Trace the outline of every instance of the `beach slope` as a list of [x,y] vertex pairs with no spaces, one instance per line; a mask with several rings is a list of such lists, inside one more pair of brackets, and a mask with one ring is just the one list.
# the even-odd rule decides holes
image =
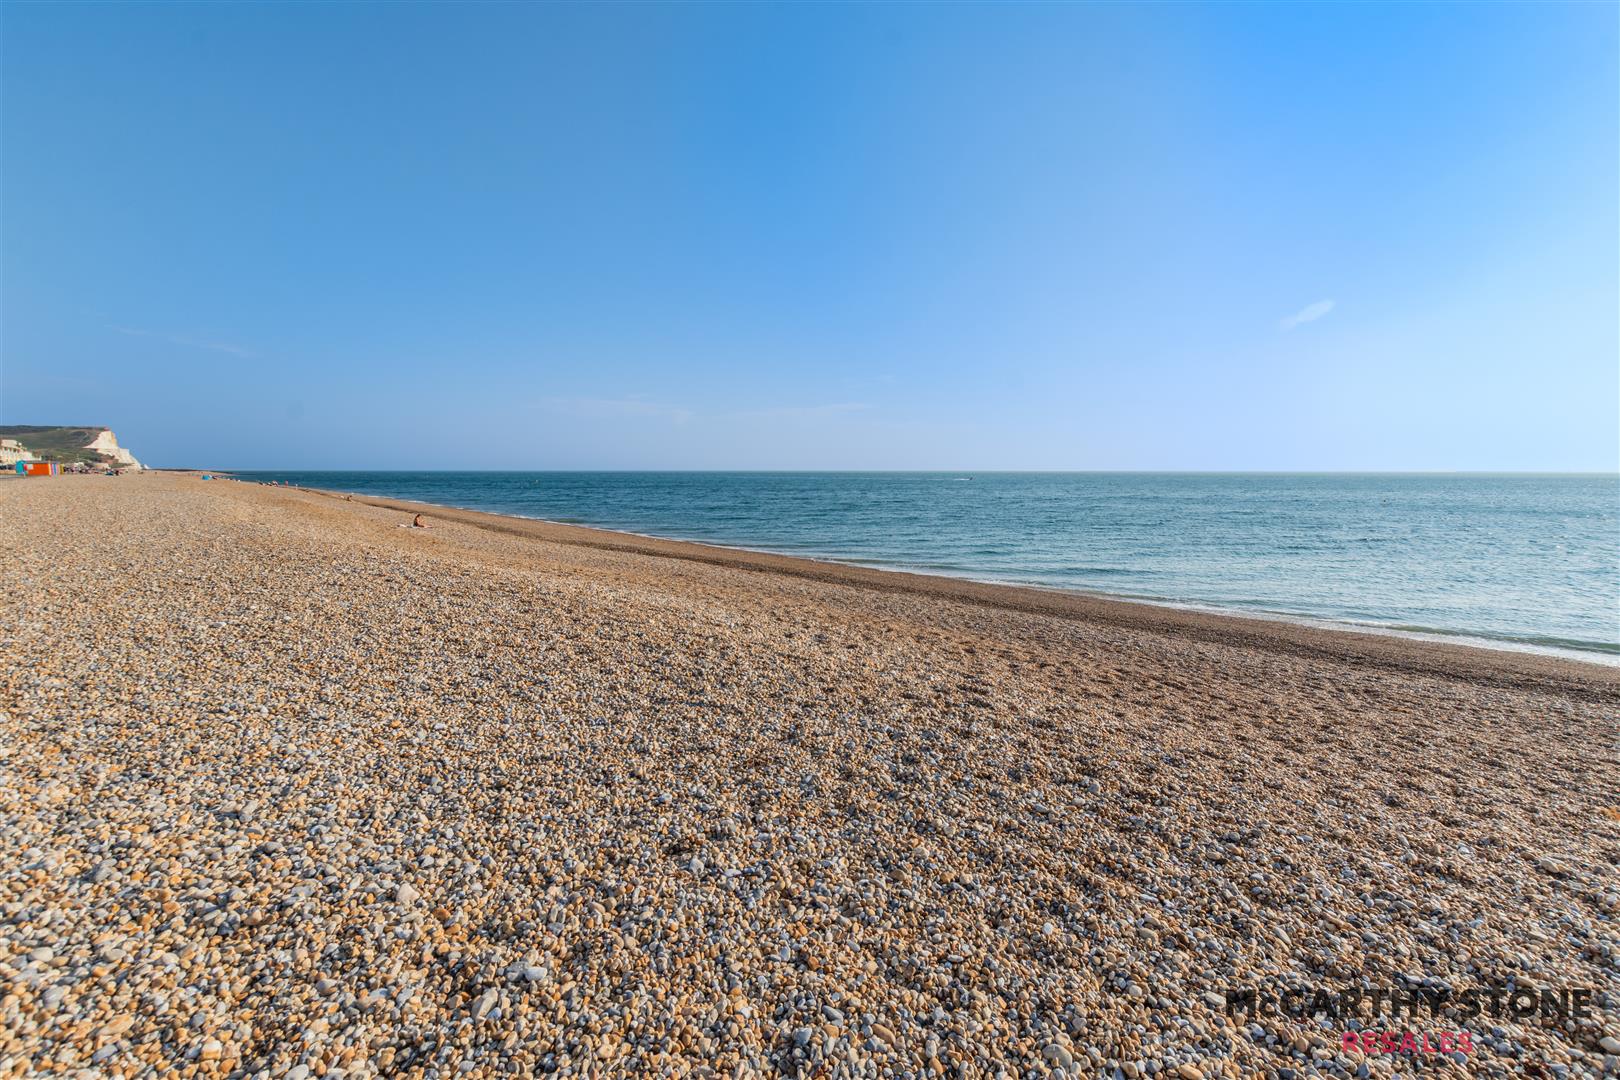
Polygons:
[[[1590,1018],[1474,1021],[1469,1072],[1599,1076],[1620,1022],[1613,993],[1620,854],[1620,673],[1609,667],[843,567],[432,508],[425,531],[401,507],[290,489],[151,474],[0,483],[8,562],[0,583],[7,656],[0,689],[0,1075],[93,1068],[114,1077],[175,1065],[200,1076],[756,1075],[1246,1075],[1393,1074],[1400,1060],[1342,1049],[1343,1021],[1232,1015],[1221,997],[1233,988],[1528,984],[1597,990]],[[1463,1025],[1428,1017],[1397,1025],[1431,1031]]]

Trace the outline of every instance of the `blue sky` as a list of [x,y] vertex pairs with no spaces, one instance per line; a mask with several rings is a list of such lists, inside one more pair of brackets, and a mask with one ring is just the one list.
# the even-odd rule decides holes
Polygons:
[[0,423],[106,423],[151,464],[219,467],[1357,469],[1615,470],[1620,449],[1620,13],[1616,5],[489,5],[8,5],[3,13]]

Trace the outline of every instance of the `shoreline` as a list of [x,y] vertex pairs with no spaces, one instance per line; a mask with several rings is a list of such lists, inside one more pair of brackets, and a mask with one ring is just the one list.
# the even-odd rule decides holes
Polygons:
[[[832,555],[813,555],[673,534],[649,533],[603,525],[525,515],[444,503],[423,502],[391,496],[289,484],[290,488],[317,494],[345,496],[402,506],[475,514],[624,537],[806,562],[812,564],[958,581],[999,588],[1020,589],[1243,620],[1283,623],[1316,630],[1379,637],[1480,650],[1531,655],[1620,669],[1620,647],[1591,642],[1592,647],[1565,643],[1564,639],[1539,640],[1433,627],[1407,627],[1273,609],[1234,607],[1204,600],[1182,600],[1145,594],[1114,593],[1106,590],[975,575],[969,571],[848,560]],[[245,483],[266,483],[228,472],[215,472],[214,476],[235,479]],[[194,475],[207,470],[175,469],[174,473]],[[1548,473],[1552,476],[1583,476],[1588,474]],[[1451,475],[1438,473],[1423,473],[1414,475]]]
[[[1171,599],[1000,578],[974,576],[968,573],[815,556],[673,535],[640,532],[597,525],[433,503],[420,505],[586,530],[616,536],[624,536],[800,561],[823,566],[842,567],[964,582],[996,588],[1021,589],[1228,618],[1283,623],[1323,631],[1367,635],[1498,652],[1521,653],[1608,667],[1620,667],[1620,652],[1550,644],[1514,638],[1494,638],[1470,632],[1394,627],[1277,610],[1226,607],[1210,602]],[[298,488],[315,493],[334,494],[324,489]]]
[[[1294,655],[1327,657],[1390,666],[1398,670],[1517,684],[1526,677],[1560,689],[1591,683],[1620,696],[1620,657],[1526,645],[1521,647],[1489,639],[1400,631],[1290,615],[1188,605],[1049,586],[980,580],[948,574],[867,565],[431,503],[294,485],[261,485],[472,525],[495,532],[610,551],[643,554],[911,594],[947,597],[1011,611],[1056,616],[1116,626],[1188,634],[1201,639],[1273,649]],[[215,473],[246,484],[258,482]]]

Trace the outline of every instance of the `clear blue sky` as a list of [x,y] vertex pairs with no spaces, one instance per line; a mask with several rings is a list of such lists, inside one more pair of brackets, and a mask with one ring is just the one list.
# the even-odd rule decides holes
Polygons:
[[8,4],[3,9],[3,323],[0,423],[106,423],[151,464],[219,467],[1365,469],[1615,469],[1620,448],[1620,14],[1616,4],[558,6]]

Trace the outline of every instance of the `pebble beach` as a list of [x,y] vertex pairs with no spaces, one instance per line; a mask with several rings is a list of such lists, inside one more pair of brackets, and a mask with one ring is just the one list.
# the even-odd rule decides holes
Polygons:
[[[279,1078],[604,1076],[1007,1077],[1608,1076],[1620,1072],[1620,669],[1547,656],[1483,650],[846,567],[313,491],[155,473],[0,481],[0,618],[8,658],[0,677],[0,1076]],[[1335,1020],[1230,1012],[1231,988],[1515,985],[1592,989],[1590,1014],[1400,1024],[1472,1030],[1471,1052],[1402,1055],[1345,1049]]]

